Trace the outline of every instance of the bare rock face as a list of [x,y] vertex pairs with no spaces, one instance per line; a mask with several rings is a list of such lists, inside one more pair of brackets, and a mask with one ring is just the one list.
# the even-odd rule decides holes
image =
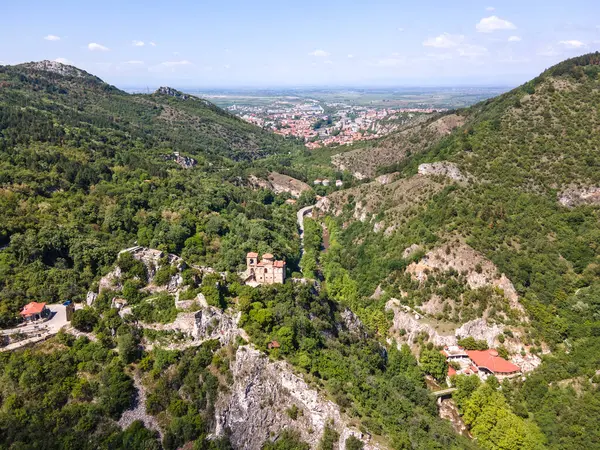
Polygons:
[[381,286],[382,285],[378,285],[374,292],[371,296],[370,298],[376,300],[380,299],[384,294],[385,293]]
[[89,76],[88,73],[75,67],[71,65],[64,64],[57,61],[45,60],[41,61],[23,64],[22,66],[35,70],[50,72],[58,74],[63,76],[82,77]]
[[[215,435],[220,436],[229,431],[231,442],[234,448],[250,450],[259,450],[267,439],[274,438],[285,429],[295,429],[300,433],[303,440],[316,450],[327,422],[332,422],[335,429],[340,433],[339,448],[344,448],[344,443],[351,434],[364,441],[366,450],[373,450],[383,448],[367,442],[360,431],[350,426],[346,417],[341,414],[337,405],[325,399],[295,374],[290,366],[284,362],[272,362],[265,355],[249,346],[240,346],[236,353],[235,360],[231,366],[234,382],[228,394],[220,396],[215,409],[216,426]],[[300,410],[296,420],[292,419],[286,411],[294,406]]]
[[448,162],[437,162],[431,163],[421,164],[418,168],[418,173],[422,175],[431,176],[431,175],[444,176],[452,179],[459,182],[464,182],[468,181],[468,177],[462,174],[458,167],[454,163]]
[[412,244],[412,245],[408,247],[404,250],[402,255],[403,259],[406,259],[410,257],[417,252],[422,250],[421,246],[417,244]]
[[253,175],[249,177],[250,184],[259,188],[271,190],[277,194],[287,192],[294,197],[298,198],[303,192],[312,189],[309,185],[299,180],[286,175],[275,172],[271,172],[268,176],[268,180],[261,179]]
[[495,324],[490,324],[485,320],[480,318],[467,322],[453,331],[442,333],[437,330],[433,325],[422,320],[421,316],[409,307],[402,305],[398,299],[391,299],[386,305],[386,309],[393,311],[394,313],[392,332],[397,332],[403,329],[405,333],[401,338],[410,344],[422,333],[428,334],[428,341],[433,342],[435,346],[457,345],[459,339],[470,336],[478,340],[485,340],[489,347],[495,347],[498,342],[497,337],[503,333],[503,328]]
[[511,281],[503,274],[499,274],[496,266],[489,260],[462,241],[457,240],[428,252],[419,262],[410,264],[406,270],[414,279],[424,282],[428,279],[428,273],[438,271],[445,272],[453,269],[460,273],[466,273],[467,283],[471,289],[475,289],[487,286],[493,286],[503,290],[504,296],[508,301],[511,308],[521,312],[523,320],[527,320],[524,309],[520,303],[518,295]]
[[105,290],[118,290],[122,289],[122,285],[120,284],[121,270],[118,266],[99,280],[99,293]]
[[170,87],[162,86],[164,87],[160,87],[155,91],[155,95],[164,95],[176,98],[183,100],[186,100],[194,97],[190,95],[182,93],[182,92]]
[[483,340],[487,342],[488,346],[492,348],[495,347],[497,338],[503,332],[503,328],[497,325],[490,325],[483,319],[476,319],[466,323],[455,331],[456,336],[462,338],[470,336],[478,340]]
[[[317,202],[315,206],[318,209],[324,213],[330,213],[331,211],[332,203],[331,205],[331,200],[327,197],[321,197]],[[341,211],[337,212],[336,210],[336,215],[340,215]]]
[[520,367],[523,373],[531,372],[541,364],[541,358],[538,356],[527,352],[524,356],[518,353],[511,357],[511,362],[512,362]]
[[217,339],[224,345],[233,343],[238,336],[245,335],[238,326],[239,319],[241,318],[241,313],[238,313],[234,316],[224,312],[217,308],[208,306],[194,314],[195,322],[193,328],[192,335],[194,339],[202,341],[206,340]]
[[[197,311],[179,313],[174,322],[166,324],[146,324],[145,327],[157,330],[163,330],[178,331],[188,336],[189,340],[184,346],[198,345],[209,340],[219,340],[224,346],[235,342],[238,336],[247,341],[248,337],[245,331],[237,326],[242,313],[234,315],[211,306],[207,306]],[[170,348],[177,348],[181,345],[171,345]]]
[[346,308],[340,313],[343,323],[343,328],[347,329],[350,332],[358,335],[365,336],[366,334],[364,327],[361,321],[351,310]]
[[169,159],[174,161],[178,164],[183,168],[186,169],[190,169],[197,165],[197,161],[193,158],[181,155],[179,152],[175,152],[171,155],[166,157],[165,159]]
[[98,294],[90,291],[87,294],[86,298],[86,302],[87,306],[92,306],[93,304],[96,300],[98,296]]
[[453,428],[456,433],[465,436],[470,436],[468,428],[464,422],[455,403],[453,399],[450,398],[441,400],[438,402],[439,408],[439,413],[440,417],[444,419],[449,420]]
[[397,171],[396,173],[386,174],[380,176],[375,179],[376,182],[382,185],[384,185],[392,183],[398,175]]
[[570,208],[582,205],[600,205],[600,187],[588,187],[580,188],[572,186],[558,194],[558,202],[562,205]]
[[394,312],[393,325],[391,331],[396,333],[403,329],[405,333],[402,338],[410,345],[420,334],[425,333],[428,335],[428,340],[432,342],[437,346],[456,345],[457,341],[456,336],[452,334],[448,334],[444,335],[439,333],[432,325],[420,321],[420,315],[409,308],[400,304],[399,300],[392,299],[386,303],[386,309]]
[[177,300],[176,298],[175,304],[175,308],[183,310],[189,310],[194,308],[198,309],[199,308],[207,308],[208,304],[205,297],[202,293],[199,293],[195,299],[189,300]]

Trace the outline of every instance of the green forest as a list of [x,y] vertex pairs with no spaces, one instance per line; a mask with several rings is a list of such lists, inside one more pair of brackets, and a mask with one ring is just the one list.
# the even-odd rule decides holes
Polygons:
[[[600,57],[597,53],[565,61],[517,89],[455,113],[466,120],[449,135],[392,166],[379,166],[378,173],[411,180],[421,163],[452,162],[469,180],[445,183],[398,215],[387,214],[399,199],[381,199],[366,221],[357,220],[356,209],[365,199],[349,197],[338,214],[316,213],[305,221],[304,252],[301,258],[296,211],[325,195],[335,197],[337,189],[320,186],[305,193],[293,205],[288,194],[253,188],[247,178],[275,171],[308,182],[317,176],[344,179],[344,188],[369,187],[372,180],[357,180],[331,166],[331,155],[354,148],[307,151],[299,142],[268,133],[235,117],[204,100],[167,88],[148,95],[130,95],[77,68],[60,75],[31,64],[0,67],[0,304],[0,329],[17,326],[21,308],[30,301],[84,304],[88,293],[100,291],[99,279],[118,267],[121,287],[102,291],[93,305],[76,311],[71,324],[78,336],[62,332],[50,340],[21,350],[0,352],[0,448],[232,449],[228,436],[214,438],[216,401],[231,387],[233,354],[242,345],[254,345],[274,361],[286,361],[365,433],[393,449],[600,449],[600,208],[576,194],[600,185]],[[402,298],[409,307],[418,307],[432,295],[457,301],[456,312],[439,314],[442,320],[463,323],[490,311],[489,321],[505,315],[503,339],[519,326],[530,352],[541,357],[541,365],[526,376],[503,381],[462,376],[454,378],[456,406],[473,439],[457,434],[448,421],[440,419],[430,383],[445,384],[448,365],[435,346],[422,335],[413,347],[396,345],[389,333],[394,314],[384,308],[391,297]],[[215,339],[185,348],[166,350],[162,344],[183,342],[182,335],[144,324],[171,324],[180,313],[170,292],[149,293],[149,268],[121,250],[137,245],[179,256],[185,264],[179,269],[163,261],[152,276],[156,286],[163,287],[178,274],[188,290],[177,293],[177,300],[191,300],[201,295],[211,307],[237,314],[250,342],[224,344]],[[406,273],[407,266],[458,237],[489,260],[512,281],[528,321],[506,308],[497,290],[467,290],[464,273],[437,274],[421,285]],[[239,276],[249,252],[268,253],[287,262],[288,278],[304,278],[304,282],[253,288],[243,285]],[[117,422],[136,403],[138,383],[146,390],[145,410],[158,421],[161,433],[137,421],[123,428]],[[287,429],[263,443],[265,449],[310,448],[295,430]],[[320,449],[333,449],[339,437],[332,427],[318,437]],[[123,318],[112,305],[115,297],[126,300],[132,312]],[[348,438],[346,448],[363,448],[361,440]],[[379,221],[394,230],[386,234],[373,229]],[[403,252],[415,243],[420,249],[406,257]],[[475,340],[464,345],[485,348]]]

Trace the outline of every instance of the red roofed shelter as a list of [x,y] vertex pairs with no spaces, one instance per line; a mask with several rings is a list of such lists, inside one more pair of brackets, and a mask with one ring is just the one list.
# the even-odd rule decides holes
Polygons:
[[504,378],[518,375],[522,372],[519,367],[499,356],[497,351],[493,349],[484,350],[482,351],[476,350],[466,351],[473,364],[479,371],[494,375],[499,378]]
[[20,314],[25,320],[29,321],[33,321],[38,320],[44,318],[48,316],[50,311],[46,307],[46,303],[29,302],[31,303],[25,305]]

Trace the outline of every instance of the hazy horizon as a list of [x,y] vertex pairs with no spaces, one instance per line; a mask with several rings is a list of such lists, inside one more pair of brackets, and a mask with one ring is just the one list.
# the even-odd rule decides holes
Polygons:
[[39,0],[28,2],[9,2],[3,9],[3,25],[0,29],[0,65],[47,59],[75,65],[117,86],[139,87],[165,85],[210,88],[321,86],[510,86],[522,84],[561,60],[600,49],[600,3],[587,0],[560,1],[547,0],[489,2],[461,0],[452,3],[437,1],[426,3],[388,2],[384,0],[348,3],[337,0],[325,3],[309,0],[302,3],[276,2],[272,0],[216,2],[195,2],[183,0],[174,5],[155,0],[139,3],[108,0],[98,5],[66,0],[50,3]]

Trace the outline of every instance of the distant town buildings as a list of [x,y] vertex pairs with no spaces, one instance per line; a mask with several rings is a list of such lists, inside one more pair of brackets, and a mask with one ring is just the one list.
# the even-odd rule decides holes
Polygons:
[[258,253],[252,252],[248,252],[247,257],[246,284],[253,285],[284,283],[285,279],[286,265],[285,261],[275,260],[273,255],[269,253],[263,254],[260,262],[258,259]]
[[306,147],[313,149],[324,146],[337,145],[346,145],[358,141],[376,139],[390,133],[413,118],[416,114],[429,114],[443,110],[431,108],[379,108],[363,106],[356,106],[338,102],[326,103],[329,112],[326,114],[322,105],[317,100],[307,99],[299,102],[280,100],[274,102],[266,106],[252,106],[232,105],[227,109],[231,112],[238,115],[246,121],[284,136],[293,136],[304,140]]

